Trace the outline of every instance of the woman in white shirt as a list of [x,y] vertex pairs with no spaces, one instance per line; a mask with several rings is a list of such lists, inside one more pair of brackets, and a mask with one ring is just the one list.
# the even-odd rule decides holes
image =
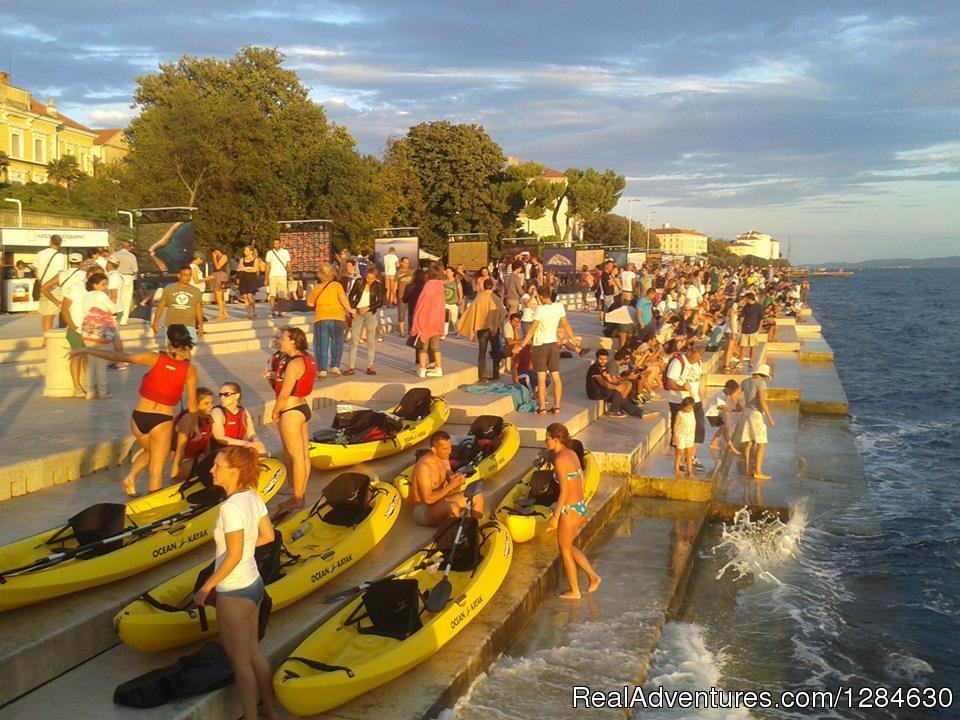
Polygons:
[[536,309],[540,304],[537,284],[530,282],[526,292],[521,299],[521,326],[524,337],[528,332],[533,323]]
[[[78,314],[81,325],[94,308],[103,311],[102,317],[106,320],[109,315],[113,320],[114,337],[107,341],[116,348],[116,314],[120,310],[107,293],[109,280],[106,275],[98,271],[91,275],[86,282],[86,291],[83,296],[82,309]],[[106,399],[112,397],[107,389],[107,360],[92,354],[87,356],[85,398],[89,400],[97,398]]]
[[271,668],[259,645],[258,634],[259,605],[266,592],[255,561],[255,548],[274,542],[274,529],[266,508],[256,489],[259,477],[258,454],[252,447],[231,446],[219,450],[212,471],[214,483],[225,490],[227,498],[222,504],[214,530],[216,553],[214,572],[194,595],[194,604],[203,608],[212,590],[216,589],[216,606],[220,640],[231,662],[245,720],[256,720],[258,716],[258,703],[262,701],[262,711],[272,720],[280,719],[274,705]]

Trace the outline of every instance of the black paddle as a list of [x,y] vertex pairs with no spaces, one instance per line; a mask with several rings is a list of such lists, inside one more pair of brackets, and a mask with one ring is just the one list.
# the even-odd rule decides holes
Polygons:
[[347,589],[326,596],[320,601],[326,604],[333,604],[350,598],[363,592],[376,583],[383,581],[397,578],[429,567],[439,565],[442,561],[441,557],[430,561],[426,561],[404,571],[393,573],[376,580],[367,581]]
[[205,511],[210,508],[190,508],[190,509],[143,526],[132,528],[119,534],[97,540],[93,542],[46,556],[24,566],[7,570],[0,572],[0,584],[5,584],[7,576],[42,569],[63,562],[92,549],[128,538],[143,535],[166,526],[188,519],[201,511]]
[[473,498],[483,491],[483,480],[478,480],[469,484],[463,492],[467,500],[466,506],[461,515],[450,556],[444,571],[444,575],[434,588],[430,590],[425,604],[426,609],[433,613],[439,612],[448,602],[452,593],[452,585],[449,580],[449,576],[453,559],[459,544],[466,518],[472,514]]

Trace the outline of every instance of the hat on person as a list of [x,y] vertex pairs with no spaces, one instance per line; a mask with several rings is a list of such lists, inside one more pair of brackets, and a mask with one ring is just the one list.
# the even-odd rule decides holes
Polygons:
[[81,253],[73,252],[68,255],[68,263],[79,263],[83,261],[83,257]]
[[770,376],[770,368],[768,364],[762,363],[754,370],[752,374],[756,375],[760,375],[769,378]]

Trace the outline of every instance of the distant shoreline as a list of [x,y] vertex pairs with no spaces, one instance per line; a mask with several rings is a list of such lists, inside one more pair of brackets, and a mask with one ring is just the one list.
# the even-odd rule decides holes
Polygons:
[[888,258],[862,261],[858,262],[836,262],[804,263],[796,266],[809,269],[825,267],[831,270],[842,268],[846,270],[885,269],[947,268],[960,268],[960,256],[949,256],[947,257],[917,258]]

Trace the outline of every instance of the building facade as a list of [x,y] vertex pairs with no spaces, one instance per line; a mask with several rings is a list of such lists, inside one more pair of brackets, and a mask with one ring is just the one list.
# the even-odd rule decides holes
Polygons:
[[775,260],[780,258],[780,242],[769,235],[755,230],[751,230],[746,233],[737,236],[737,241],[729,246],[729,250],[741,257],[749,255],[766,260]]
[[125,141],[118,130],[107,131],[102,144],[98,145],[98,131],[91,129],[59,112],[53,98],[48,98],[46,103],[35,100],[29,91],[13,86],[9,73],[0,72],[0,150],[8,156],[9,164],[1,180],[13,183],[47,182],[47,163],[69,155],[75,156],[80,171],[92,175],[98,161],[114,160],[126,153]]
[[650,230],[650,234],[659,241],[661,251],[667,254],[687,256],[703,255],[707,254],[707,236],[699,231],[664,226],[664,227]]

